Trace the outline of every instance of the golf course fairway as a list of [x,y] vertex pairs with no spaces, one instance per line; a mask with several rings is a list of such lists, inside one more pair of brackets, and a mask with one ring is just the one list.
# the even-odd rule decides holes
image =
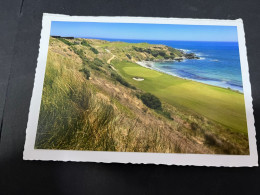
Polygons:
[[[119,61],[113,60],[112,63],[120,75],[125,78],[128,82],[144,91],[151,93],[155,95],[162,100],[181,109],[185,109],[190,111],[194,111],[225,126],[232,131],[247,134],[247,128],[244,98],[243,94],[232,90],[205,84],[172,76],[170,75],[143,67],[135,63],[127,61]],[[144,79],[143,81],[137,81],[132,78],[134,77],[140,77]]]

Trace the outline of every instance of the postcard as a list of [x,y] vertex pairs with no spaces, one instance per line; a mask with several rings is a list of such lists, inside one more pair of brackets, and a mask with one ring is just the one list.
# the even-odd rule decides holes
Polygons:
[[253,110],[243,23],[241,19],[231,20],[130,17],[98,17],[70,16],[44,13],[38,59],[28,121],[24,154],[24,160],[40,160],[133,163],[144,163],[174,165],[219,166],[235,167],[248,166],[258,166]]

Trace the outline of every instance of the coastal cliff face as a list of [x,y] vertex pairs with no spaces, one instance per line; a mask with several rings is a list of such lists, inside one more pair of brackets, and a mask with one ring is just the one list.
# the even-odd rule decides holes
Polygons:
[[[68,39],[51,37],[50,40],[39,122],[35,147],[41,149],[91,150],[110,151],[145,152],[175,153],[226,154],[248,154],[248,144],[247,135],[232,129],[215,120],[186,107],[177,105],[179,100],[186,101],[192,107],[191,95],[195,94],[193,88],[210,88],[210,94],[220,98],[219,90],[205,85],[192,82],[160,73],[137,65],[136,61],[157,61],[191,59],[198,58],[195,54],[188,54],[176,49],[163,45],[156,45],[145,43],[112,42],[94,39]],[[165,92],[160,93],[163,88],[177,97],[169,97],[171,101],[164,97]],[[223,94],[232,93],[232,101],[240,95],[226,90]],[[187,98],[178,97],[191,89],[193,90]],[[207,102],[200,102],[196,105],[202,106]],[[184,86],[184,88],[174,88],[171,93],[171,87],[177,87]],[[199,101],[204,101],[203,97],[199,97]],[[211,102],[224,100],[214,99]],[[190,82],[192,87],[187,86]],[[158,98],[153,93],[158,94]]]

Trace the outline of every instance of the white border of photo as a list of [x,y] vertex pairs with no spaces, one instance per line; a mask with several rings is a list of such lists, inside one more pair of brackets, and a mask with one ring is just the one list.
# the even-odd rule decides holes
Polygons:
[[[241,167],[247,167],[258,166],[258,157],[256,144],[255,131],[251,91],[251,86],[249,78],[249,74],[245,41],[245,37],[242,19],[232,20],[198,19],[164,18],[142,17],[100,17],[78,16],[70,16],[55,14],[51,14],[43,13],[42,26],[40,45],[34,84],[33,92],[31,100],[30,109],[26,133],[26,139],[23,158],[25,160],[43,160],[66,161],[91,162],[101,162],[110,163],[114,162],[119,163],[132,163],[178,165],[212,166]],[[94,151],[57,150],[34,149],[38,121],[45,73],[51,25],[52,20],[53,21],[95,22],[120,23],[142,23],[165,24],[205,25],[237,26],[239,49],[243,84],[244,96],[246,108],[246,113],[248,129],[250,155],[235,155],[189,154],[161,153],[118,152]]]

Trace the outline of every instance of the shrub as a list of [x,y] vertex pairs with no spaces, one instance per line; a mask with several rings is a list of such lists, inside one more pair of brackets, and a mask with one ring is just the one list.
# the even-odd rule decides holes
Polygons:
[[143,48],[141,48],[133,46],[133,48],[135,51],[142,52],[144,51]]
[[182,153],[182,148],[180,143],[179,142],[175,142],[174,145],[174,153]]
[[99,53],[98,50],[93,47],[90,48],[90,49],[94,54],[98,54]]
[[72,48],[75,54],[76,52],[77,56],[78,54],[80,58],[84,55],[84,53],[82,49],[78,50],[76,47],[72,46]]
[[172,115],[168,112],[163,110],[156,110],[156,112],[171,120],[175,120],[170,116]]
[[126,81],[119,75],[115,73],[112,72],[111,75],[112,79],[113,78],[120,83],[125,86],[129,88],[135,89],[137,88],[131,85]]
[[72,46],[72,48],[74,52],[75,53],[80,57],[83,63],[83,66],[86,66],[87,65],[89,61],[87,57],[84,55],[84,51],[82,49],[78,50],[78,49]]
[[93,63],[97,66],[98,66],[102,67],[103,63],[103,61],[98,58],[95,58],[93,61]]
[[200,127],[199,126],[197,123],[193,122],[189,125],[191,125],[191,129],[195,131],[196,130]]
[[84,68],[79,71],[82,72],[83,72],[87,80],[88,79],[89,80],[90,75],[90,71],[88,69]]
[[86,40],[83,40],[81,43],[81,45],[88,47],[92,47],[91,46]]
[[150,93],[145,93],[141,95],[141,99],[142,101],[147,107],[158,110],[162,110],[162,107],[160,99]]
[[164,57],[164,59],[170,59],[172,57],[166,54]]
[[86,63],[86,65],[87,65],[91,68],[98,71],[100,71],[102,70],[98,67],[102,67],[103,63],[102,60],[101,60],[97,58],[96,57],[93,61],[89,61],[89,59]]
[[95,70],[100,71],[102,70],[99,68],[99,67],[92,64],[89,64],[89,67]]
[[157,57],[159,54],[159,52],[155,50],[154,50],[150,53],[155,57]]
[[128,59],[132,60],[130,59],[132,58],[130,54],[126,54],[127,58],[128,56]]
[[141,99],[141,94],[139,93],[137,93],[135,94],[138,99]]
[[151,52],[152,52],[150,48],[146,49],[145,48],[145,52],[151,54]]
[[70,46],[74,44],[72,43],[67,40],[63,38],[56,38],[61,41],[67,45]]
[[[74,47],[72,47],[73,51],[81,58],[83,65],[84,66],[88,66],[93,69],[96,70],[101,71],[101,68],[100,70],[99,66],[102,67],[103,61],[97,58],[96,58],[92,61],[91,61],[84,55],[84,51],[81,49],[79,50]],[[87,79],[89,77],[88,75]],[[82,70],[84,70],[83,68]]]
[[217,152],[215,153],[226,154],[232,154],[234,155],[241,154],[240,150],[237,148],[232,144],[222,139],[218,138],[214,135],[210,133],[207,133],[204,135],[205,139],[205,144],[206,144],[210,146],[216,147],[215,151]]
[[167,47],[168,51],[170,51],[172,56],[173,55],[176,56],[174,55],[182,56],[183,54],[184,53],[180,50],[178,50],[176,49],[171,47]]
[[207,133],[204,135],[205,139],[205,143],[212,146],[218,146],[219,145],[218,142],[217,138],[212,134],[208,133]]
[[159,51],[159,55],[165,57],[163,56],[167,56],[166,55],[165,51]]

